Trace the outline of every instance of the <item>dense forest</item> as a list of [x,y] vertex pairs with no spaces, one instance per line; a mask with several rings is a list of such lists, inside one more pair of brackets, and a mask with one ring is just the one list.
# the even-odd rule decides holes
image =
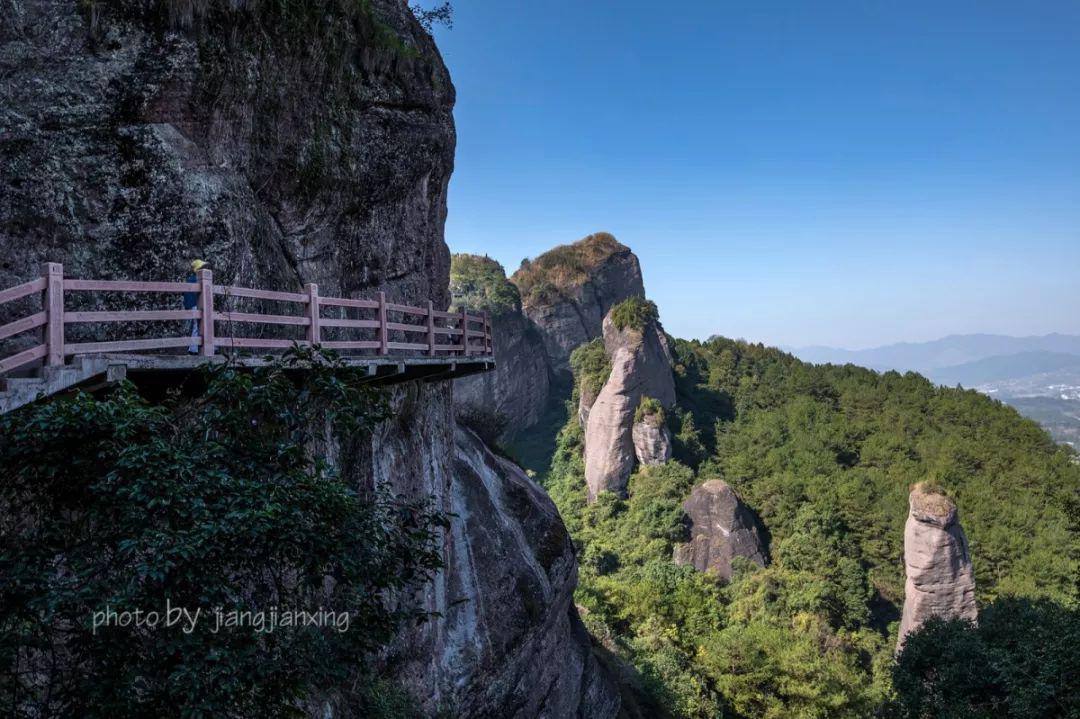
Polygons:
[[[627,688],[625,701],[649,716],[736,717],[1032,717],[1077,716],[1080,701],[1077,659],[1080,546],[1077,506],[1080,472],[1075,454],[1012,409],[975,392],[936,387],[918,374],[878,373],[852,366],[810,366],[776,349],[715,337],[706,342],[672,341],[678,401],[666,418],[675,441],[675,459],[664,466],[639,468],[631,477],[627,500],[606,493],[587,506],[577,395],[602,385],[606,370],[602,343],[579,347],[571,361],[577,378],[553,459],[542,475],[578,546],[581,568],[577,600],[587,626]],[[910,485],[926,480],[955,498],[970,542],[983,621],[977,629],[960,622],[933,622],[913,636],[898,663],[893,654],[904,591],[903,534]],[[770,562],[764,569],[743,563],[728,584],[672,561],[673,549],[688,536],[681,505],[695,484],[715,477],[727,481],[757,514],[768,538]]]

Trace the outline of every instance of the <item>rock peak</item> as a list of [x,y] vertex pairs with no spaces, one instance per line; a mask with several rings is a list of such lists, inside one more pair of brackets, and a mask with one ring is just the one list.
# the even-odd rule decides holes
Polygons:
[[975,584],[967,540],[959,521],[956,503],[940,491],[921,483],[912,486],[909,498],[910,508],[904,535],[904,556],[906,577],[904,606],[896,651],[902,650],[906,636],[931,618],[976,620]]

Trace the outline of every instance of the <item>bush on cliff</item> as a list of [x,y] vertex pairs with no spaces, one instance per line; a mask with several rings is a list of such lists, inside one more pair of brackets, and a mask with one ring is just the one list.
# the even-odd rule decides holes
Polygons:
[[614,306],[610,314],[613,325],[621,331],[629,329],[641,332],[649,325],[655,323],[658,319],[658,310],[656,305],[651,301],[641,297],[634,296]]
[[465,306],[471,310],[489,311],[492,316],[521,312],[521,300],[517,287],[507,280],[503,266],[489,257],[465,254],[456,254],[451,257],[450,280],[450,290],[455,310]]
[[527,304],[552,301],[560,294],[581,286],[587,280],[593,270],[614,254],[629,251],[627,247],[618,242],[614,236],[606,232],[597,232],[569,245],[560,245],[531,260],[525,259],[511,278]]
[[[327,425],[351,434],[362,433],[385,414],[384,402],[332,356],[298,350],[272,366],[245,372],[227,366],[207,372],[205,392],[197,398],[151,405],[126,384],[100,401],[86,394],[29,406],[0,419],[0,681],[0,702],[17,716],[294,717],[297,702],[350,682],[364,690],[371,653],[392,637],[402,622],[425,616],[388,603],[389,597],[426,578],[441,565],[435,539],[445,520],[425,506],[378,493],[361,495],[338,476],[324,455]],[[316,622],[295,613],[324,611]],[[287,612],[295,626],[282,625]]]

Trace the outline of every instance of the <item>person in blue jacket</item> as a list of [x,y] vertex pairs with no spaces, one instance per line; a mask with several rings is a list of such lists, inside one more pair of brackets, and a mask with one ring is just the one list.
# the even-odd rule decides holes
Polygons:
[[[197,340],[199,337],[199,319],[191,319],[191,336],[193,341],[188,350],[189,354],[198,354],[200,344]],[[192,271],[186,278],[186,283],[196,283],[198,279],[198,271],[206,267],[207,263],[200,259],[196,259],[191,262]],[[196,308],[198,304],[199,292],[188,292],[183,294],[183,306],[185,310],[191,310]]]

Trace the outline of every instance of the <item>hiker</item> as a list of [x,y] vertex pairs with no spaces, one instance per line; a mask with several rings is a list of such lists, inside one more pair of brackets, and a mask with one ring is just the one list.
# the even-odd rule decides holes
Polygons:
[[[189,354],[198,354],[200,344],[197,340],[199,337],[199,320],[194,318],[191,321],[191,337],[193,341],[188,350]],[[206,267],[207,263],[200,259],[196,259],[191,262],[191,267],[192,271],[186,279],[186,283],[196,283],[198,280],[198,271]],[[183,306],[185,310],[191,310],[196,308],[198,304],[199,292],[188,292],[183,294]]]

